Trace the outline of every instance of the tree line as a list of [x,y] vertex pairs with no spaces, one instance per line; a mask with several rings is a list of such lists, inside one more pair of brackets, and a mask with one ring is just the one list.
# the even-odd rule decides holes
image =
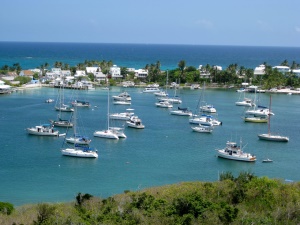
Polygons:
[[[136,79],[133,72],[129,72],[127,67],[121,67],[121,75],[123,75],[123,79],[119,80],[130,80],[138,83],[141,81],[151,83],[159,83],[162,85],[166,84],[166,78],[170,82],[175,82],[183,84],[201,83],[206,82],[207,84],[212,83],[219,85],[241,85],[241,83],[245,82],[260,86],[267,89],[285,86],[296,87],[300,87],[300,79],[292,70],[300,67],[300,65],[294,61],[289,65],[289,61],[285,60],[279,65],[291,67],[291,72],[284,73],[284,74],[273,68],[267,62],[262,63],[265,67],[265,74],[255,76],[253,68],[246,68],[237,64],[230,64],[225,70],[218,70],[215,66],[208,64],[202,67],[201,70],[193,66],[188,66],[185,60],[180,60],[177,65],[177,68],[168,70],[162,70],[160,61],[150,64],[146,64],[144,68],[148,71],[148,77]],[[60,68],[63,70],[70,70],[72,74],[75,74],[76,70],[84,70],[88,67],[96,66],[101,68],[103,73],[108,75],[108,78],[112,78],[109,74],[109,68],[113,66],[113,61],[109,61],[85,60],[85,61],[74,66],[71,66],[67,63],[56,61],[53,66],[56,68]],[[11,66],[5,65],[0,68],[0,73],[4,74],[10,71],[15,71],[18,75],[22,69],[20,63],[16,63]],[[36,78],[41,78],[44,76],[49,67],[49,63],[45,63],[37,67],[42,71],[39,77],[35,74]],[[87,74],[89,80],[95,81],[95,77],[92,73]],[[211,75],[205,78],[201,76],[201,72],[208,73]]]

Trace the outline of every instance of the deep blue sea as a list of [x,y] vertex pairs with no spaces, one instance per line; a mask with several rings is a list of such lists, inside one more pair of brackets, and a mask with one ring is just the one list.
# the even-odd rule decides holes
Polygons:
[[226,68],[231,64],[235,64],[249,68],[253,68],[265,62],[270,65],[275,66],[286,60],[291,64],[293,61],[300,62],[300,48],[290,47],[257,47],[235,46],[213,46],[191,45],[175,45],[141,44],[110,44],[66,43],[33,43],[11,42],[0,42],[0,67],[7,65],[11,66],[15,63],[20,63],[23,69],[29,69],[38,67],[46,62],[52,67],[56,61],[65,63],[74,66],[87,60],[107,61],[111,60],[115,64],[119,66],[131,68],[143,68],[148,64],[154,64],[158,61],[160,61],[162,69],[172,69],[177,68],[179,60],[185,60],[187,66],[196,66],[209,64],[212,65],[218,65]]
[[[141,88],[126,88],[132,97],[132,106],[147,128],[143,130],[125,128],[127,139],[111,140],[92,137],[93,131],[106,128],[107,106],[107,92],[99,88],[92,91],[83,91],[65,90],[65,99],[70,102],[74,96],[91,102],[92,107],[78,109],[79,118],[84,124],[86,134],[92,138],[91,146],[98,149],[99,159],[70,158],[61,155],[60,151],[63,141],[62,137],[42,137],[27,135],[25,128],[45,123],[57,117],[54,105],[45,103],[48,98],[57,99],[58,90],[51,88],[39,88],[26,90],[0,96],[0,119],[1,131],[0,146],[0,201],[7,201],[17,205],[31,203],[73,201],[78,192],[90,194],[101,197],[107,197],[128,190],[134,191],[149,187],[170,184],[185,181],[216,181],[221,172],[231,171],[236,175],[242,171],[248,171],[260,176],[299,181],[299,131],[300,95],[273,94],[272,99],[272,109],[275,115],[272,119],[271,130],[290,137],[290,141],[286,143],[265,142],[258,140],[257,134],[267,132],[268,128],[267,124],[257,124],[245,123],[241,118],[244,111],[242,107],[234,106],[240,94],[230,89],[206,89],[205,100],[215,106],[218,112],[217,116],[224,124],[215,128],[212,134],[203,134],[193,132],[187,118],[170,115],[168,109],[156,108],[154,95],[143,93]],[[87,60],[112,60],[116,65],[139,68],[149,63],[155,63],[158,59],[164,68],[176,68],[179,60],[184,59],[188,65],[213,64],[224,66],[234,63],[253,68],[263,62],[276,65],[285,60],[300,62],[300,48],[201,46],[145,45],[94,44],[0,43],[0,65],[18,63],[24,68],[32,68],[46,62],[51,63],[58,61],[74,64]],[[258,159],[255,163],[236,162],[217,158],[214,149],[224,147],[227,140],[239,141],[241,137],[245,146],[244,151],[255,154]],[[183,102],[182,106],[195,110],[201,94],[201,90],[179,90]],[[125,112],[126,106],[110,104],[110,112]],[[269,105],[269,94],[258,94],[263,105]],[[114,86],[109,95],[116,95],[125,89]],[[261,162],[266,157],[273,159],[273,163],[266,164]],[[121,122],[112,122],[112,126],[123,126]]]

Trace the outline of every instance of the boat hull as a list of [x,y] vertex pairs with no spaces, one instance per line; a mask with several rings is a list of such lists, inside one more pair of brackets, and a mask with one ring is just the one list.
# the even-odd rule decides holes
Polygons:
[[94,136],[97,137],[101,138],[114,139],[119,139],[118,135],[114,133],[109,130],[104,130],[102,131],[98,131],[94,132]]
[[220,152],[220,149],[217,154],[218,156],[218,157],[230,160],[240,161],[249,162],[255,162],[256,160],[256,158],[254,157],[244,157],[234,156],[224,153]]
[[261,134],[257,136],[260,138],[258,139],[263,140],[269,141],[280,142],[288,142],[289,140],[289,138],[284,136],[277,135]]
[[59,132],[58,131],[50,132],[40,132],[32,128],[27,128],[27,130],[28,134],[32,135],[43,136],[59,136]]
[[65,148],[67,149],[62,149],[61,151],[62,155],[67,156],[75,157],[86,158],[98,158],[98,153],[95,151],[88,151],[78,150],[70,148]]

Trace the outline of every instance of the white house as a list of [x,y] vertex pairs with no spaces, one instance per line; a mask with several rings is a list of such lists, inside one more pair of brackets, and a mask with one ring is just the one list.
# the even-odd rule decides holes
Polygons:
[[96,72],[101,72],[101,68],[99,67],[86,67],[86,71],[87,73],[91,73],[95,75]]
[[254,69],[254,76],[260,75],[264,75],[265,73],[265,65],[262,64],[260,65]]
[[74,77],[79,77],[86,76],[86,72],[83,70],[76,70],[75,75],[74,73]]
[[276,69],[280,72],[282,73],[286,73],[291,71],[289,67],[287,66],[276,66],[272,67],[272,69]]
[[300,77],[300,69],[293,69],[292,72],[293,73],[298,77]]
[[122,74],[121,76],[121,71],[120,67],[117,67],[116,65],[112,65],[114,66],[110,67],[109,73],[110,73],[112,78],[116,79],[119,78],[123,78]]
[[95,72],[94,77],[95,75],[95,80],[99,81],[98,82],[102,81],[106,81],[106,75],[104,74],[100,71],[101,72]]
[[135,77],[138,78],[146,78],[148,75],[148,70],[144,69],[137,69],[139,70],[135,70]]

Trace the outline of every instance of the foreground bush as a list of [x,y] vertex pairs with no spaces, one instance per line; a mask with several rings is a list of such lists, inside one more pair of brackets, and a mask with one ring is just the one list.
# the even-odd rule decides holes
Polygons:
[[25,206],[18,208],[10,215],[0,215],[0,224],[72,224],[86,224],[90,225],[95,224],[125,224],[131,225],[140,224],[154,224],[158,225],[169,224],[187,225],[190,224],[247,224],[300,224],[300,187],[299,183],[285,183],[279,180],[270,179],[265,177],[259,178],[250,173],[241,173],[238,177],[234,177],[231,173],[226,173],[220,176],[220,181],[216,182],[187,182],[161,187],[150,188],[139,192],[131,192],[127,190],[124,194],[117,195],[106,199],[100,199],[89,194],[83,194],[79,193],[76,197],[75,202],[62,204],[38,204],[38,206]]

